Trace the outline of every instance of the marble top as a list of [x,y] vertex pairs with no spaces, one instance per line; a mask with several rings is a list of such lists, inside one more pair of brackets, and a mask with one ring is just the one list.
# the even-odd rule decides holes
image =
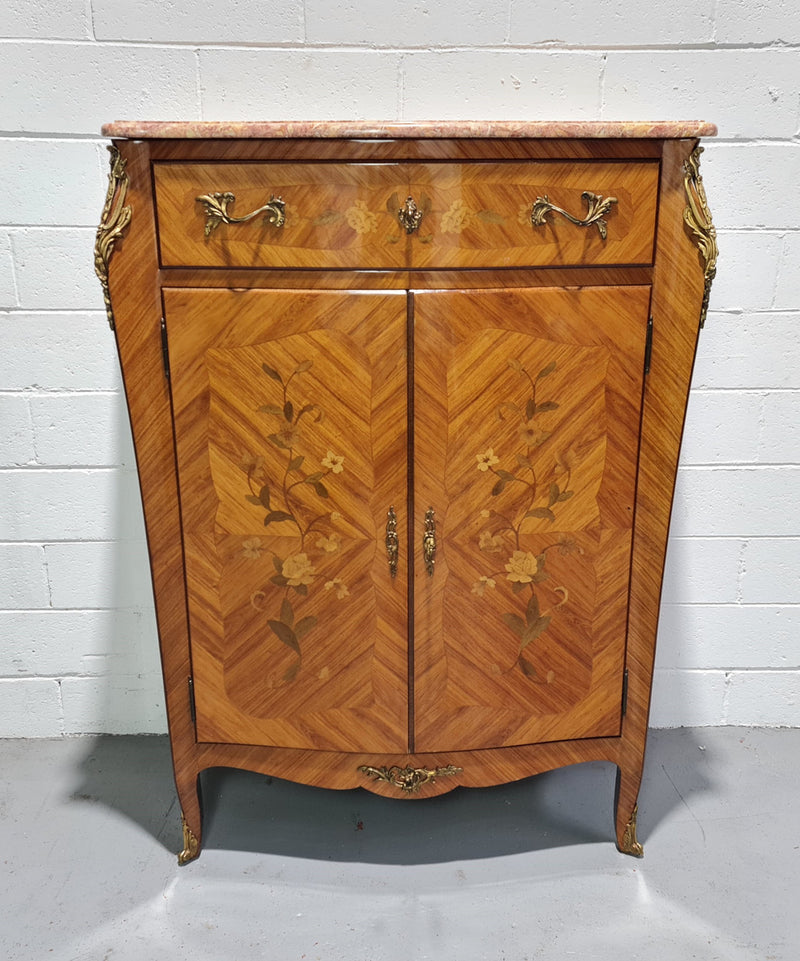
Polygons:
[[227,138],[263,139],[310,138],[379,138],[384,139],[419,138],[580,138],[627,138],[675,139],[717,135],[715,124],[701,121],[439,121],[403,122],[343,121],[296,121],[287,122],[265,121],[117,121],[103,125],[102,132],[107,137],[121,139],[192,139]]

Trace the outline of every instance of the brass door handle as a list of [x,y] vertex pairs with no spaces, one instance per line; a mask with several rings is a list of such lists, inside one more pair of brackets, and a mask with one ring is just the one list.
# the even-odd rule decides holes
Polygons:
[[604,217],[609,211],[612,205],[618,203],[617,198],[613,197],[604,198],[590,191],[584,191],[581,196],[587,207],[587,216],[583,219],[577,218],[565,210],[551,203],[547,195],[536,198],[531,211],[531,222],[533,226],[542,226],[547,224],[546,217],[548,213],[552,211],[560,214],[575,225],[582,227],[596,226],[603,241],[607,236],[607,224]]
[[433,577],[436,551],[436,536],[434,512],[432,507],[427,510],[425,517],[425,525],[423,537],[423,554],[426,571],[429,577]]
[[388,511],[386,529],[385,542],[387,553],[390,575],[392,579],[396,578],[399,553],[399,542],[396,528],[397,518],[393,505]]
[[279,228],[285,224],[285,202],[279,197],[271,196],[269,202],[242,217],[233,217],[229,212],[229,206],[235,202],[235,195],[230,192],[216,192],[196,197],[196,201],[202,203],[206,213],[205,236],[208,237],[221,223],[230,224],[242,223],[251,220],[263,212],[265,216],[265,222]]

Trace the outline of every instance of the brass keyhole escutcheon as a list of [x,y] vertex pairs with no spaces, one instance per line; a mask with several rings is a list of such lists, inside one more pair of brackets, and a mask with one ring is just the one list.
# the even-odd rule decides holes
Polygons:
[[399,223],[405,230],[407,234],[411,234],[418,230],[423,217],[423,212],[419,208],[412,197],[409,196],[402,207],[398,211],[397,215]]

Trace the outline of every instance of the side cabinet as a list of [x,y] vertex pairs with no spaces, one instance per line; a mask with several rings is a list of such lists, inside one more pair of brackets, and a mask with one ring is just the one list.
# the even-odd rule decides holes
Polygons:
[[501,125],[487,128],[336,124],[305,126],[118,123],[103,129],[114,140],[109,191],[97,240],[96,264],[119,349],[136,446],[153,574],[174,766],[184,825],[182,864],[199,854],[202,824],[197,777],[208,766],[240,767],[327,788],[363,787],[386,796],[417,798],[509,781],[584,760],[608,760],[619,767],[615,835],[620,850],[637,856],[636,803],[643,763],[662,572],[679,445],[694,352],[716,260],[716,242],[698,166],[698,136],[715,133],[709,124]]

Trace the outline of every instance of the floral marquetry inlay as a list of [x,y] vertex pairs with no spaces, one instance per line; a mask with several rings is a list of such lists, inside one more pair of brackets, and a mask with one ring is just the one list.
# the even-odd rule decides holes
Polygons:
[[[503,622],[519,639],[516,661],[509,669],[518,666],[525,676],[538,683],[551,683],[555,675],[551,669],[543,677],[526,654],[530,647],[548,628],[557,610],[569,602],[569,592],[565,586],[551,583],[546,554],[554,549],[563,554],[579,550],[574,542],[565,537],[537,552],[525,549],[521,538],[523,526],[528,519],[534,518],[554,524],[559,505],[574,497],[571,481],[577,455],[573,448],[557,446],[548,459],[542,458],[538,449],[554,434],[548,415],[559,409],[559,403],[548,397],[542,398],[546,381],[556,370],[556,361],[551,361],[533,375],[518,358],[510,358],[507,365],[527,383],[526,397],[505,400],[496,407],[497,420],[512,419],[517,426],[515,450],[496,451],[492,446],[476,454],[476,468],[492,481],[487,504],[479,513],[485,524],[478,537],[478,550],[494,560],[492,571],[481,576],[472,586],[472,593],[483,598],[489,590],[510,590],[513,609],[503,613]],[[512,512],[491,507],[491,499],[499,496],[512,484],[519,493]]]
[[[269,583],[283,590],[280,605],[275,610],[274,593],[258,588],[250,597],[251,607],[264,614],[269,630],[297,656],[282,676],[283,681],[290,682],[298,675],[302,664],[302,640],[318,625],[318,618],[301,610],[311,590],[325,589],[341,601],[350,595],[347,583],[340,577],[329,578],[321,586],[317,559],[337,554],[342,548],[342,535],[334,529],[341,514],[325,508],[329,497],[329,484],[345,471],[345,457],[329,449],[315,462],[296,450],[306,426],[322,421],[323,410],[315,403],[299,403],[293,397],[293,381],[311,369],[314,361],[304,360],[287,377],[267,363],[262,364],[262,372],[279,387],[279,403],[266,403],[258,411],[270,419],[272,428],[266,438],[284,460],[282,476],[270,477],[265,471],[265,457],[247,455],[240,466],[247,476],[248,493],[243,495],[247,503],[264,510],[263,527],[289,523],[296,529],[290,552],[276,550],[267,538],[247,537],[242,540],[242,557],[258,560],[264,552],[270,554],[274,570]],[[319,510],[310,512],[298,495],[299,487],[311,488],[316,495]]]
[[357,200],[354,204],[345,211],[345,218],[348,224],[357,234],[361,235],[372,232],[377,228],[378,222],[378,216],[374,213],[368,210],[366,203],[362,200]]
[[476,210],[469,207],[464,201],[459,199],[453,202],[443,214],[441,220],[441,231],[445,233],[460,234],[466,229],[472,227],[477,223],[501,224],[505,221],[505,217],[497,211],[489,209],[482,209]]

